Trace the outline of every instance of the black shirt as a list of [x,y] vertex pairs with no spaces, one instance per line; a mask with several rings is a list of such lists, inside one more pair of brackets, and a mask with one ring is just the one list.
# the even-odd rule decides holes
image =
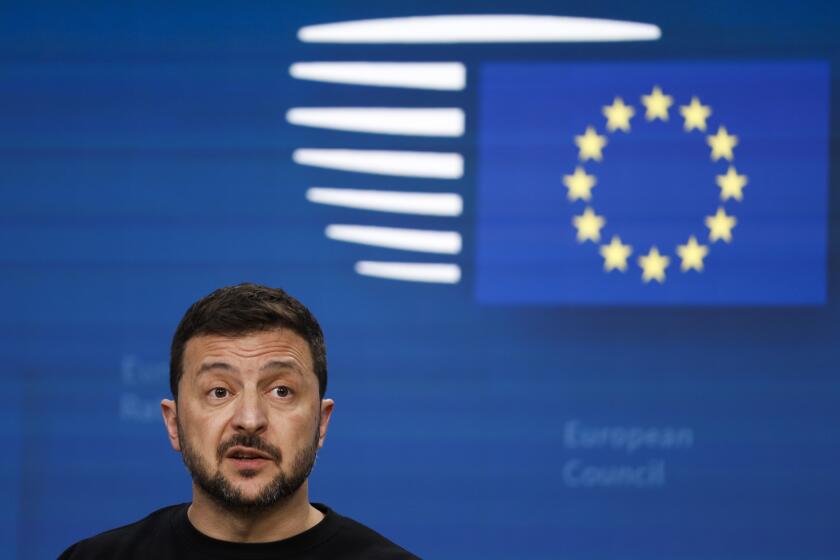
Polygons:
[[160,509],[136,523],[108,531],[77,543],[69,548],[60,556],[60,560],[121,559],[183,560],[198,559],[218,560],[239,559],[256,560],[335,559],[408,560],[416,557],[366,526],[336,513],[322,504],[312,504],[325,515],[317,525],[295,536],[279,541],[264,543],[239,543],[223,541],[206,536],[193,527],[187,516],[188,503]]

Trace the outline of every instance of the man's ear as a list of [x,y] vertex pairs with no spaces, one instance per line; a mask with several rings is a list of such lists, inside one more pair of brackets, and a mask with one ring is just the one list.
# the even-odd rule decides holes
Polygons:
[[330,419],[334,408],[334,401],[331,399],[322,399],[321,403],[320,420],[320,429],[318,445],[319,450],[323,446],[328,428]]
[[180,452],[181,448],[177,422],[177,407],[175,401],[168,399],[163,399],[161,402],[161,407],[163,419],[170,443],[174,450]]

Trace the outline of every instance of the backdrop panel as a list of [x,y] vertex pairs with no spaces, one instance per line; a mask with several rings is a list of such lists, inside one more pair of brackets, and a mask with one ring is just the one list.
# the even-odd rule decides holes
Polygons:
[[[834,5],[814,2],[652,2],[426,1],[421,3],[353,2],[6,4],[0,13],[0,273],[7,449],[0,462],[2,555],[20,559],[56,557],[69,543],[189,498],[189,477],[165,438],[158,404],[168,393],[168,343],[188,303],[222,285],[250,280],[283,287],[312,307],[326,330],[335,415],[311,482],[313,498],[366,523],[425,558],[814,560],[840,557],[836,526],[840,511],[840,418],[837,181],[828,170],[839,158],[833,132],[839,126],[833,69],[840,53],[840,13]],[[307,26],[360,19],[449,14],[528,14],[616,19],[655,25],[662,36],[630,41],[446,44],[362,44],[311,42],[297,36]],[[292,64],[319,62],[448,63],[439,89],[349,84],[291,77]],[[427,111],[418,119],[355,117],[358,126],[409,126],[401,135],[306,126],[288,111],[317,108],[448,109],[439,125]],[[337,154],[305,150],[361,150],[342,165],[371,166],[370,151],[408,151],[428,157],[402,174],[339,169],[319,159]]]

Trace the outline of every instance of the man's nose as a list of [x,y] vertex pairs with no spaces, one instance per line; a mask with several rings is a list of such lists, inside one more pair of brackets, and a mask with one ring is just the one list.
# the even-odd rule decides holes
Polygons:
[[246,388],[240,393],[235,414],[232,421],[234,428],[238,431],[243,431],[251,433],[261,433],[266,429],[268,421],[264,403],[258,390],[256,389],[250,390]]

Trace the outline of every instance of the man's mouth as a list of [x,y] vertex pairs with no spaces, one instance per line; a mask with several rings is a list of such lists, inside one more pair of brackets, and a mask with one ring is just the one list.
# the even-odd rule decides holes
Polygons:
[[231,459],[238,468],[251,469],[260,467],[269,462],[273,461],[272,457],[266,453],[252,448],[234,447],[226,453],[225,458]]

